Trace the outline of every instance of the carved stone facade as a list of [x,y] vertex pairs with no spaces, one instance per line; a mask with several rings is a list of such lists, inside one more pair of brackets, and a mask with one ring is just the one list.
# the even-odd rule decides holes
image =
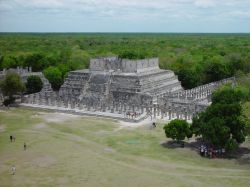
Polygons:
[[190,90],[183,90],[177,77],[172,71],[160,69],[158,59],[133,60],[126,60],[115,57],[106,58],[92,59],[90,62],[90,69],[74,71],[70,72],[62,87],[58,93],[41,91],[40,93],[33,94],[26,96],[22,99],[23,105],[42,108],[47,108],[59,111],[87,115],[102,116],[126,120],[139,121],[149,117],[152,119],[157,118],[170,120],[175,119],[180,119],[191,120],[193,116],[202,111],[204,111],[211,101],[211,95],[213,91],[223,84],[227,83],[231,83],[235,84],[235,79],[231,78],[201,86]]
[[68,77],[59,92],[60,97],[74,98],[80,102],[88,102],[92,103],[97,102],[103,102],[107,103],[113,101],[117,102],[126,101],[127,103],[142,104],[146,102],[151,104],[153,101],[153,97],[167,92],[175,92],[183,90],[177,77],[172,71],[166,70],[160,70],[159,65],[158,58],[141,60],[133,60],[120,59],[116,57],[93,59],[90,62],[90,69],[70,72]]

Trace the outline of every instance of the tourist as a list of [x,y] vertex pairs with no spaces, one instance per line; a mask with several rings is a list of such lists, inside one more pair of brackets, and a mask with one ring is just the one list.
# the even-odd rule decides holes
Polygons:
[[156,127],[156,123],[154,122],[151,124],[155,127]]
[[201,144],[200,151],[200,155],[203,156],[204,156],[205,150],[204,151],[205,147],[202,145]]
[[223,148],[221,149],[222,157],[226,156],[225,155],[225,148]]
[[13,165],[11,169],[12,175],[15,175],[16,171],[16,167]]
[[209,150],[209,158],[212,159],[213,155],[213,149],[211,147]]
[[11,136],[10,134],[10,140],[12,143],[13,138],[12,134]]
[[26,150],[27,146],[26,147],[26,143],[24,143],[24,150]]
[[204,154],[205,152],[204,156],[207,157],[208,156],[208,152],[206,146],[205,149]]

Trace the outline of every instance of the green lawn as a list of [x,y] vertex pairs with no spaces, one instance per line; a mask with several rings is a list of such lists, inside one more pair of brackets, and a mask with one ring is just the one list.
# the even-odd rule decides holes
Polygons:
[[[250,166],[249,159],[244,158],[238,159],[217,159],[211,160],[200,157],[196,152],[187,148],[183,148],[172,149],[163,147],[161,144],[167,140],[163,131],[163,125],[159,125],[156,129],[150,130],[147,125],[136,128],[122,128],[118,122],[100,118],[95,119],[93,118],[51,113],[49,112],[30,109],[18,108],[20,109],[0,110],[0,186],[68,186],[126,187],[133,186],[149,187],[172,186],[228,186],[238,186],[242,187],[246,186],[250,186]],[[16,135],[16,142],[10,144],[9,137],[10,133]],[[17,171],[15,176],[12,176],[10,170],[13,163],[16,167]],[[243,146],[250,149],[250,143],[249,138]],[[29,148],[24,152],[23,147],[24,141]]]

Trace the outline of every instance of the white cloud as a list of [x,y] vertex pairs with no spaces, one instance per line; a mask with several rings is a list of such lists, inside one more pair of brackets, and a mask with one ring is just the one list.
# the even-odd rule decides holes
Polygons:
[[198,7],[205,8],[215,7],[216,5],[216,1],[214,0],[195,0],[194,3],[194,5]]
[[57,19],[66,20],[72,19],[73,20],[89,20],[93,19],[97,20],[118,21],[126,23],[143,21],[147,23],[163,23],[173,22],[181,25],[182,24],[195,23],[196,25],[203,21],[203,20],[216,22],[218,20],[222,21],[246,19],[249,19],[250,0],[0,0],[0,20],[5,20],[6,23],[9,18],[13,19],[19,17],[24,19],[42,20],[43,18],[49,20]]

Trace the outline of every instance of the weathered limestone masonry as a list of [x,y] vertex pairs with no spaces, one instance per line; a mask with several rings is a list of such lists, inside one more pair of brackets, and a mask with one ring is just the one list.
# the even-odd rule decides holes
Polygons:
[[116,57],[106,58],[92,59],[90,62],[90,69],[71,72],[59,92],[60,97],[73,98],[77,99],[81,102],[93,104],[102,102],[107,103],[114,102],[124,102],[136,104],[140,104],[153,102],[153,98],[168,91],[173,92],[183,90],[178,79],[172,71],[164,70],[159,69],[159,63],[157,58],[153,59],[138,60],[132,61],[133,60],[120,59]]
[[183,90],[177,77],[172,71],[159,69],[159,62],[157,58],[140,60],[134,60],[120,59],[116,57],[105,58],[91,59],[89,69],[75,71],[71,72],[58,93],[52,92],[43,92],[29,95],[23,98],[23,105],[41,108],[49,108],[57,111],[74,113],[84,115],[102,116],[126,120],[139,121],[149,117],[152,119],[160,118],[165,120],[180,119],[191,120],[193,116],[202,111],[211,103],[211,93],[221,85],[227,83],[235,83],[235,79],[231,78],[201,86],[190,90]]

